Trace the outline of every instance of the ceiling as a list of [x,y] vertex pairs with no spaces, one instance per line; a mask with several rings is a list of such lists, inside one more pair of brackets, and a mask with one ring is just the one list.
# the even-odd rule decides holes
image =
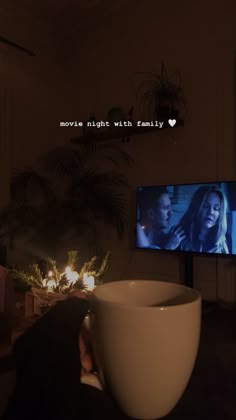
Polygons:
[[110,0],[42,0],[38,1],[34,0],[1,0],[0,7],[0,35],[35,52],[36,55],[41,54],[55,53],[55,51],[66,51],[73,50],[73,39],[78,47],[78,38],[81,43],[81,38],[91,27],[94,31],[100,25],[104,23],[104,19],[109,19],[126,6],[126,0],[119,0],[119,2],[113,2]]

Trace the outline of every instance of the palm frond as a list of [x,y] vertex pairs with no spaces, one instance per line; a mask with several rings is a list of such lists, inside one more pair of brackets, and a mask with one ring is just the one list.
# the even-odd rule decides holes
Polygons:
[[63,147],[58,147],[46,153],[41,159],[42,166],[50,173],[61,177],[65,177],[73,175],[74,172],[79,170],[79,169],[83,168],[84,164],[84,158],[75,148]]
[[129,154],[122,149],[118,144],[106,142],[97,142],[99,143],[92,142],[94,143],[83,144],[79,146],[80,152],[84,157],[86,163],[93,162],[94,164],[94,159],[108,159],[112,158],[116,165],[123,163],[129,166],[133,165],[133,160]]
[[41,174],[40,174],[35,170],[30,167],[26,167],[20,170],[19,169],[14,171],[11,181],[11,192],[12,200],[24,203],[36,201],[40,201],[44,200],[48,201],[54,194],[53,190],[50,185],[49,180]]
[[129,187],[127,180],[124,175],[119,172],[114,170],[110,170],[105,172],[98,172],[94,170],[88,170],[83,173],[83,176],[76,178],[75,177],[72,184],[71,182],[71,189],[70,193],[72,192],[73,188],[77,188],[75,187],[81,185],[86,185],[86,184],[91,187],[93,185],[100,184],[109,185],[115,187],[119,187],[123,188],[125,187]]
[[43,166],[50,173],[59,176],[72,176],[76,173],[78,174],[90,164],[94,164],[95,160],[97,162],[101,159],[110,160],[115,165],[122,163],[130,166],[133,162],[129,154],[125,152],[122,148],[117,145],[108,143],[89,143],[80,145],[78,148],[73,148],[59,147],[47,153],[42,159]]
[[[88,174],[79,180],[81,182],[73,184],[70,194],[73,200],[69,205],[69,213],[72,207],[74,208],[74,214],[77,220],[73,220],[75,225],[80,224],[81,226],[80,215],[86,213],[88,218],[85,226],[89,226],[90,222],[89,215],[93,214],[96,220],[102,220],[109,225],[114,226],[119,236],[121,238],[127,225],[127,200],[122,188],[126,185],[125,181],[121,175],[115,176],[113,172],[110,173],[96,174]],[[83,196],[83,200],[79,199]]]

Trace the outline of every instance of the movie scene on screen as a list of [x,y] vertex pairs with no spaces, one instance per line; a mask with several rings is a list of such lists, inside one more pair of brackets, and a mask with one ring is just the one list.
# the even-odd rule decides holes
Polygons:
[[236,181],[227,181],[225,182],[214,182],[187,184],[150,186],[141,186],[137,188],[136,211],[136,232],[135,239],[137,248],[199,253],[236,255]]

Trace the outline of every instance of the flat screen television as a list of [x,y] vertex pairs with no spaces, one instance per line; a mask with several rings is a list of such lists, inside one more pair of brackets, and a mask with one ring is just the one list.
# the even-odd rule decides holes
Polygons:
[[136,244],[136,248],[191,253],[221,255],[236,255],[236,181],[227,181],[225,182],[214,182],[187,184],[147,186],[141,186],[137,188],[136,211],[136,233],[135,238]]

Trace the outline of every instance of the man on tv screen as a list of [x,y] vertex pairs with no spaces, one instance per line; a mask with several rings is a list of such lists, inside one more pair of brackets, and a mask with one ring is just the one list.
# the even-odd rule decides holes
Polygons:
[[172,213],[172,207],[170,197],[168,191],[165,187],[150,187],[139,190],[139,221],[137,224],[137,247],[147,247],[161,249],[169,249],[173,250],[177,248],[185,237],[184,231],[181,226],[174,226],[168,231]]

